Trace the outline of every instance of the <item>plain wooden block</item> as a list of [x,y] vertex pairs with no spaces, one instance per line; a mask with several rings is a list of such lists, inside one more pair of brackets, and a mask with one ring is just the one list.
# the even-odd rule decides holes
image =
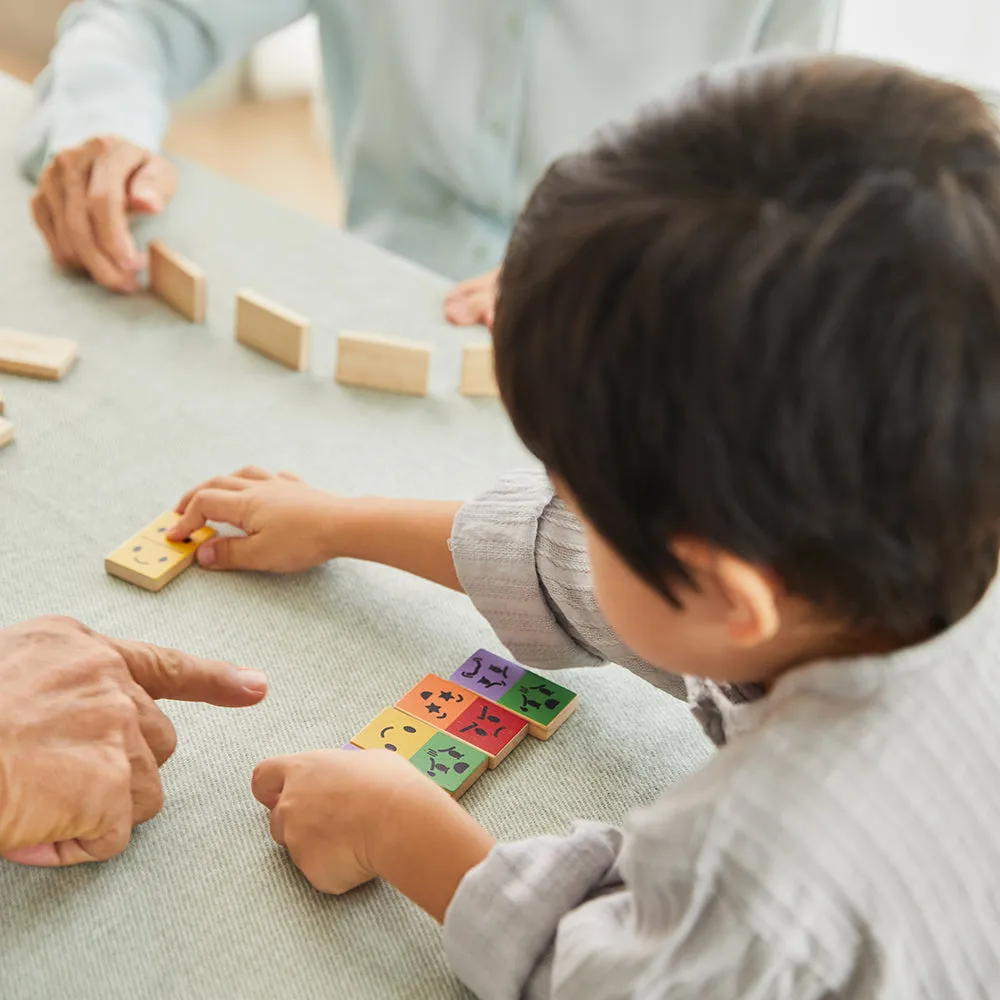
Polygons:
[[462,686],[512,712],[527,721],[529,734],[540,740],[546,740],[578,709],[579,697],[567,688],[552,681],[550,677],[537,674],[516,663],[481,648],[452,674],[448,681]]
[[151,592],[158,592],[192,564],[197,547],[217,533],[207,526],[195,532],[190,538],[180,542],[169,541],[163,536],[178,519],[178,515],[171,510],[161,515],[105,558],[105,570],[109,574]]
[[5,329],[0,329],[0,372],[10,374],[49,380],[60,380],[78,357],[78,345],[72,340]]
[[0,449],[13,442],[16,436],[14,424],[8,419],[0,416]]
[[205,275],[195,264],[168,248],[159,241],[151,241],[148,246],[150,288],[160,299],[185,318],[194,323],[204,323],[206,316],[207,287]]
[[463,350],[460,390],[462,395],[472,397],[498,397],[499,393],[494,372],[494,357],[492,344],[469,344]]
[[336,380],[342,384],[418,396],[425,396],[428,390],[431,353],[430,346],[422,343],[370,334],[343,332],[339,335]]
[[301,371],[307,369],[309,362],[309,320],[250,291],[243,290],[237,296],[235,337],[238,342],[293,370]]

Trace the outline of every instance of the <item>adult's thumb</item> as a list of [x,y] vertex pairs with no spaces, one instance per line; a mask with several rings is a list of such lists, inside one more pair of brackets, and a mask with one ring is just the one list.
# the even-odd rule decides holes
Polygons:
[[154,156],[131,175],[128,185],[128,207],[131,212],[146,214],[155,214],[160,212],[170,203],[176,188],[177,179],[175,167],[163,158],[158,156]]
[[258,671],[239,667],[229,663],[196,657],[178,650],[137,642],[101,637],[122,656],[134,680],[154,699],[166,699],[203,702],[224,707],[244,707],[256,704],[267,694],[268,684],[266,677]]

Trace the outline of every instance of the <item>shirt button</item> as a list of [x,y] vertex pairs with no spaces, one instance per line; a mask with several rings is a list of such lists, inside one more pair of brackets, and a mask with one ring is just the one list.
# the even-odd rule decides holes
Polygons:
[[508,129],[507,124],[503,121],[498,119],[491,122],[489,127],[492,134],[497,138],[502,140],[507,138],[508,134]]

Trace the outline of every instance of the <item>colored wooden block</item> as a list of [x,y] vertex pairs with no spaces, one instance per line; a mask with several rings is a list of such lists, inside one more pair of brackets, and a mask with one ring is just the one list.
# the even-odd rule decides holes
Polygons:
[[488,767],[489,759],[487,754],[446,733],[437,732],[410,758],[410,762],[456,799],[460,798],[483,773]]
[[521,716],[528,724],[529,734],[540,740],[548,739],[577,708],[579,703],[577,695],[549,678],[527,670],[518,664],[480,648],[448,679],[465,687]]
[[427,344],[375,335],[343,332],[339,335],[336,380],[342,384],[419,396],[427,395],[429,381],[431,349]]
[[471,397],[497,397],[499,393],[494,372],[494,358],[492,344],[471,344],[464,347],[463,354],[460,387],[460,394]]
[[399,753],[409,759],[436,733],[434,727],[418,720],[395,708],[387,708],[350,740],[361,749],[385,748]]
[[194,323],[204,323],[206,318],[207,284],[203,271],[188,259],[168,248],[161,241],[151,241],[147,247],[149,262],[149,285],[152,292],[180,315]]
[[341,746],[341,750],[352,751],[360,751],[362,748],[355,745],[349,742]]
[[457,683],[447,681],[435,675],[427,675],[397,702],[396,707],[421,720],[443,730],[462,714],[476,698],[471,691]]
[[6,446],[14,441],[16,435],[15,426],[9,419],[0,416],[0,449]]
[[238,342],[293,370],[302,371],[308,367],[309,355],[310,320],[250,291],[243,290],[237,295],[235,337]]
[[578,708],[579,700],[575,693],[551,680],[548,676],[542,676],[526,670],[516,685],[499,699],[499,704],[526,720],[532,736],[544,741],[564,723]]
[[489,755],[489,768],[494,768],[522,741],[527,732],[527,724],[525,720],[504,708],[483,698],[478,698],[456,719],[447,727],[446,732],[461,739]]
[[163,514],[105,558],[105,570],[109,574],[151,592],[158,592],[192,564],[197,547],[217,533],[212,528],[204,527],[193,534],[190,539],[180,543],[168,542],[163,535],[179,517],[175,512],[170,511]]
[[0,333],[0,372],[10,374],[49,380],[60,380],[66,373],[80,354],[76,342],[67,339],[3,329]]

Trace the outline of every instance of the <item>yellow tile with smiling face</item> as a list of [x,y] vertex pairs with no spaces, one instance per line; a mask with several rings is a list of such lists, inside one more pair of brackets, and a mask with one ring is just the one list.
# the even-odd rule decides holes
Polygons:
[[105,558],[105,568],[107,573],[143,588],[155,592],[161,589],[189,565],[193,559],[193,554],[174,550],[144,537],[140,534],[133,537]]
[[388,708],[381,713],[350,741],[361,749],[384,748],[397,752],[407,759],[411,758],[439,731],[433,727],[410,716],[396,708]]
[[215,536],[217,532],[212,528],[205,526],[192,533],[188,540],[177,542],[167,540],[166,536],[170,529],[176,524],[180,517],[175,511],[167,511],[141,530],[139,534],[145,538],[184,554],[193,553],[202,543]]

